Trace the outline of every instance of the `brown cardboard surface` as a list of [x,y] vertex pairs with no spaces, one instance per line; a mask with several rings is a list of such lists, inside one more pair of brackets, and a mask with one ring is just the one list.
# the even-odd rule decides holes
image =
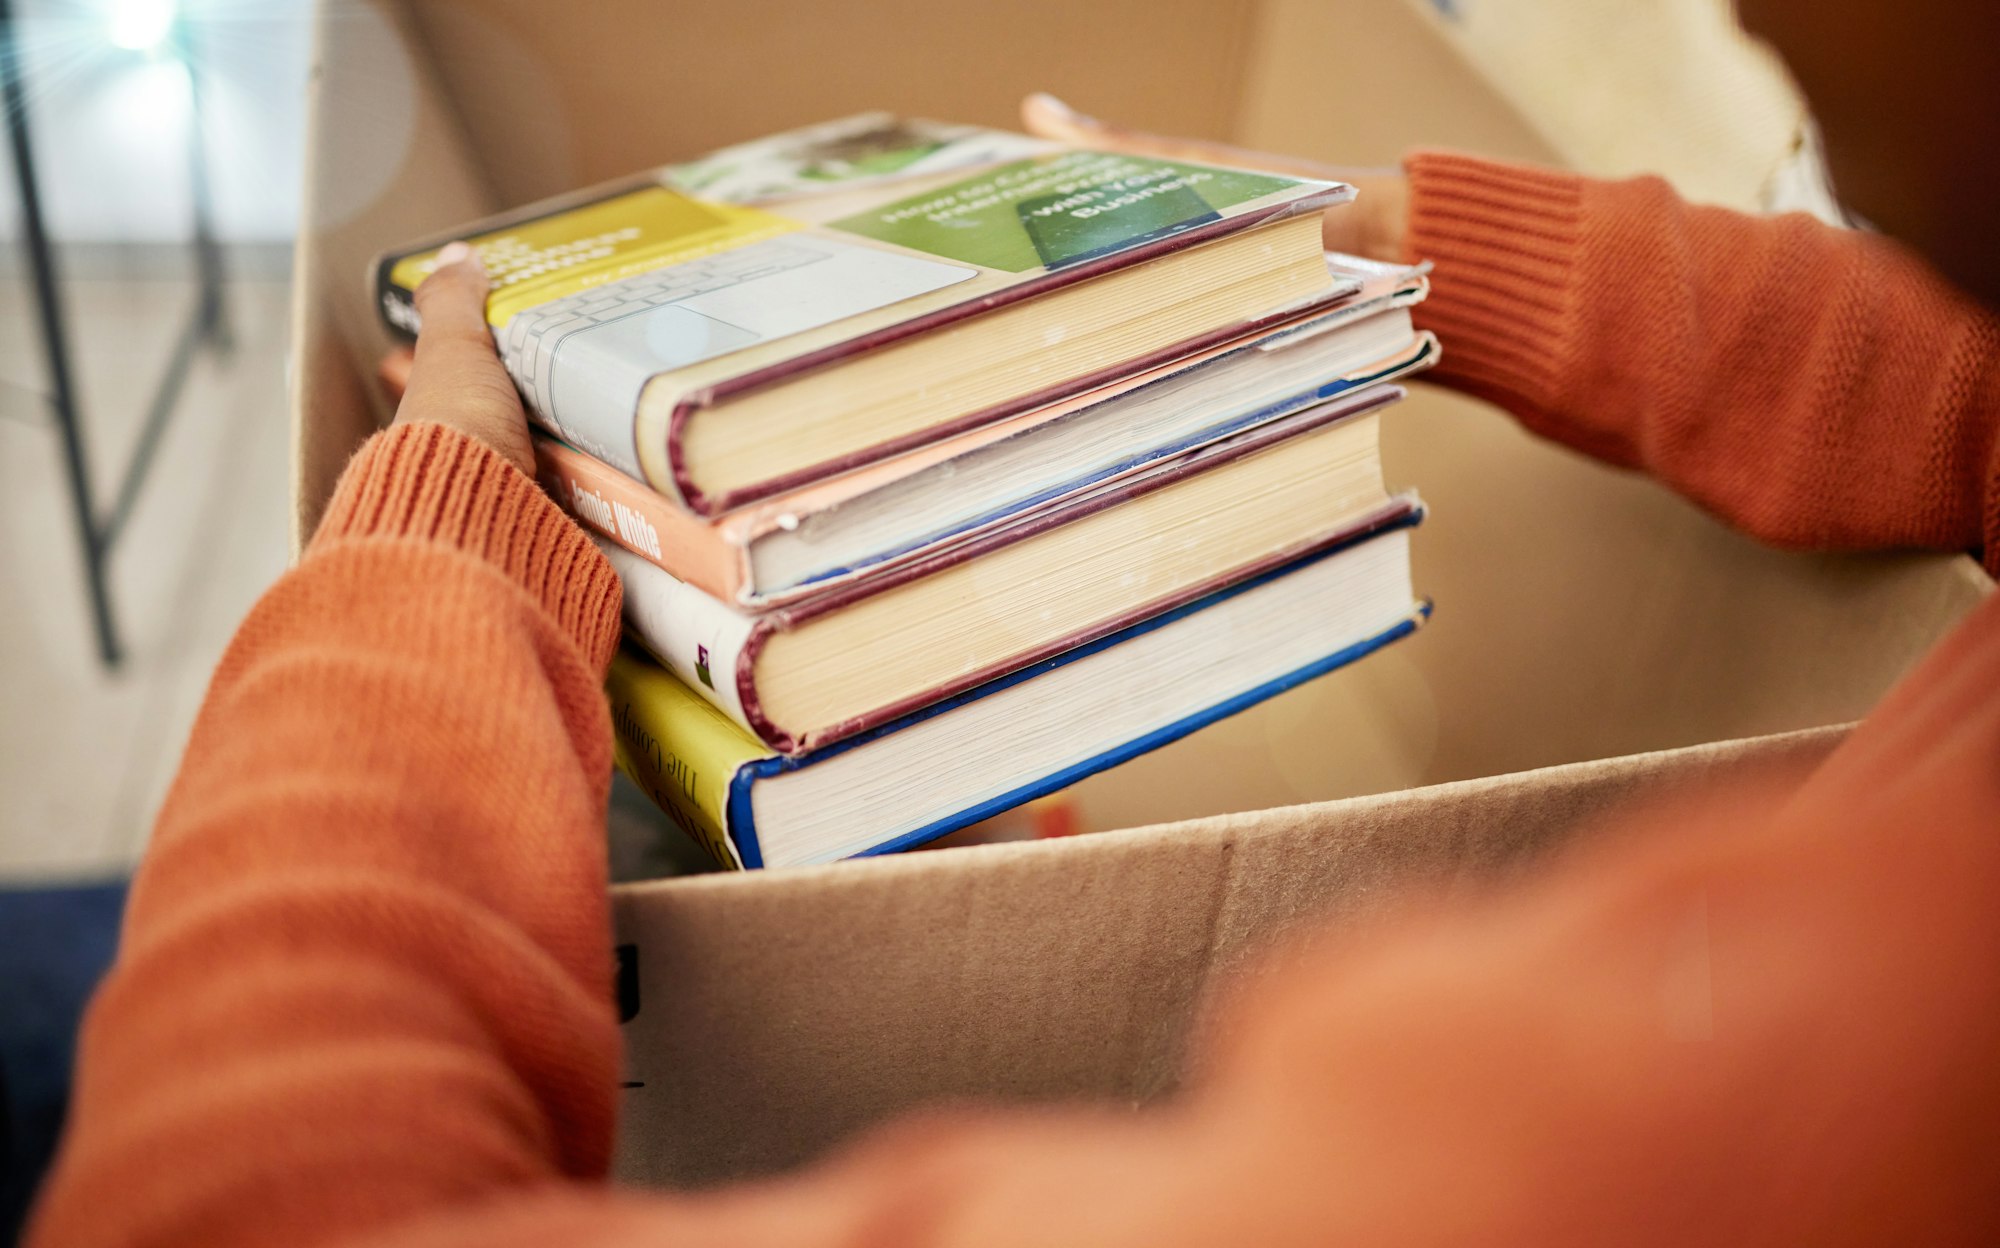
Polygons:
[[691,1187],[795,1166],[901,1109],[967,1100],[1044,1101],[1079,1098],[1137,1106],[1171,1093],[1185,1068],[1198,1017],[1217,992],[1280,939],[1310,924],[1327,940],[1379,908],[1419,892],[1448,895],[1493,887],[1606,811],[1767,768],[1810,766],[1839,740],[1840,729],[1589,763],[1395,794],[1060,840],[946,850],[791,871],[704,877],[624,888],[617,899],[618,941],[635,948],[638,1011],[627,1026],[629,1087],[623,1103],[619,1173],[631,1181]]
[[739,0],[731,4],[665,6],[640,0],[594,0],[588,5],[549,4],[544,0],[423,0],[409,8],[448,95],[464,104],[463,116],[492,183],[509,202],[522,202],[798,125],[876,108],[991,125],[1012,125],[1020,96],[1038,89],[1065,94],[1083,105],[1181,134],[1228,135],[1258,5],[1252,0],[872,0],[864,4],[818,4],[789,0]]
[[1511,104],[1484,83],[1437,32],[1428,9],[1433,0],[1262,0],[1237,113],[1237,141],[1254,148],[1307,156],[1342,165],[1393,167],[1412,148],[1443,147],[1544,164],[1557,163],[1555,149],[1530,128]]
[[[1827,749],[1831,730],[1767,737],[1852,720],[1991,586],[1965,558],[1803,558],[1758,549],[1656,487],[1529,438],[1489,408],[1434,389],[1387,416],[1389,480],[1422,490],[1434,515],[1416,539],[1418,584],[1440,607],[1420,637],[1075,788],[1086,826],[1167,825],[1043,844],[979,847],[809,870],[620,887],[620,929],[641,953],[623,1170],[650,1182],[699,1183],[786,1167],[901,1108],[955,1097],[1152,1099],[1173,1089],[1212,989],[1310,918],[1344,922],[1416,886],[1471,887],[1523,867],[1616,802]],[[780,126],[873,105],[1004,123],[1019,92],[1042,87],[1129,122],[1376,164],[1427,142],[1546,160],[1548,148],[1398,0],[1112,0],[1100,5],[765,0],[664,16],[645,0],[554,6],[523,0],[343,0],[323,5],[294,333],[296,532],[309,535],[344,460],[386,413],[368,377],[386,339],[366,302],[365,265],[377,250],[524,199]]]

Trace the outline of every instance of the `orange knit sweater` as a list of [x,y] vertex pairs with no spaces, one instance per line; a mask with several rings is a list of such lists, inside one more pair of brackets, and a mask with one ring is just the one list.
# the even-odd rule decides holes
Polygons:
[[[1747,794],[1640,820],[1671,834],[1608,838],[1527,890],[1308,956],[1258,983],[1180,1105],[1149,1115],[997,1112],[902,1126],[795,1180],[696,1198],[605,1191],[617,1075],[601,835],[611,739],[598,682],[617,633],[617,585],[584,537],[495,454],[433,425],[381,434],[355,459],[307,556],[256,607],[219,668],[135,888],[118,965],[90,1011],[70,1132],[30,1237],[41,1248],[141,1245],[899,1245],[1992,1243],[2000,1230],[2000,603],[1980,611],[1801,790]],[[1598,184],[1449,156],[1415,160],[1413,248],[1439,260],[1428,322],[1447,338],[1448,381],[1499,400],[1539,431],[1663,477],[1764,538],[1801,546],[1994,548],[1995,325],[1890,245],[1792,220],[1760,221],[1679,206],[1657,183]]]

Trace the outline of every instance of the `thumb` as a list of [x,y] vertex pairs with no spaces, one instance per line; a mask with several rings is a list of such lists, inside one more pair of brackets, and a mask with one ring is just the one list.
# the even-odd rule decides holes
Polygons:
[[414,292],[422,324],[396,419],[399,423],[430,422],[445,424],[488,444],[532,476],[532,449],[520,397],[499,356],[484,310],[491,283],[475,252],[463,243],[453,243],[438,253],[438,267]]
[[1019,108],[1023,127],[1029,133],[1038,137],[1085,146],[1116,146],[1107,139],[1108,127],[1096,119],[1079,112],[1051,93],[1035,92],[1024,97]]
[[432,273],[418,286],[413,297],[422,322],[421,338],[434,332],[443,336],[454,336],[473,331],[486,334],[485,303],[491,288],[490,279],[476,252],[464,242],[452,242],[438,252]]

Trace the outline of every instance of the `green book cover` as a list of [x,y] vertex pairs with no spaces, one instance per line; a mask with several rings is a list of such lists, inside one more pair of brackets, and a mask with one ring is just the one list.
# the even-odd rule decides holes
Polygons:
[[[535,418],[563,441],[709,516],[749,501],[742,481],[725,471],[699,485],[692,459],[723,454],[688,430],[696,411],[749,403],[806,374],[854,363],[896,344],[972,322],[996,324],[1029,298],[1342,202],[1351,192],[1338,184],[1068,147],[1009,132],[865,115],[743,144],[700,159],[458,228],[379,259],[376,294],[384,320],[405,332],[417,328],[413,291],[432,270],[442,244],[462,237],[478,251],[495,284],[486,310],[502,357]],[[855,400],[872,418],[795,465],[799,439],[767,438],[758,449],[756,488],[849,470],[869,449],[994,408],[986,398],[955,412],[938,397],[869,391]],[[1202,332],[1248,325],[1333,290],[1332,278],[1303,264],[1295,246],[1269,255],[1284,281],[1253,299],[1209,278],[1177,288],[1218,322]],[[1140,359],[1181,342],[1151,305],[1133,308],[1131,349]],[[1104,363],[1060,334],[1051,344],[1079,354],[1070,374],[1035,379],[1034,393],[1062,381],[1084,386]]]

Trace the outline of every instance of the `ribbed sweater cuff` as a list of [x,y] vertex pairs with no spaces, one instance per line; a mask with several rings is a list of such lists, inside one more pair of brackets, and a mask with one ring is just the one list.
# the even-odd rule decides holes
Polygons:
[[1548,406],[1560,384],[1573,317],[1572,287],[1581,235],[1583,182],[1573,175],[1441,152],[1422,152],[1406,160],[1412,195],[1405,243],[1410,259],[1434,262],[1432,295],[1418,310],[1419,323],[1437,333],[1445,346],[1438,376],[1493,397],[1536,408]]
[[343,540],[369,537],[410,538],[449,545],[491,563],[535,597],[599,669],[607,665],[618,644],[621,596],[615,572],[586,535],[524,474],[485,444],[440,424],[412,422],[376,434],[347,466],[312,543],[313,549]]

